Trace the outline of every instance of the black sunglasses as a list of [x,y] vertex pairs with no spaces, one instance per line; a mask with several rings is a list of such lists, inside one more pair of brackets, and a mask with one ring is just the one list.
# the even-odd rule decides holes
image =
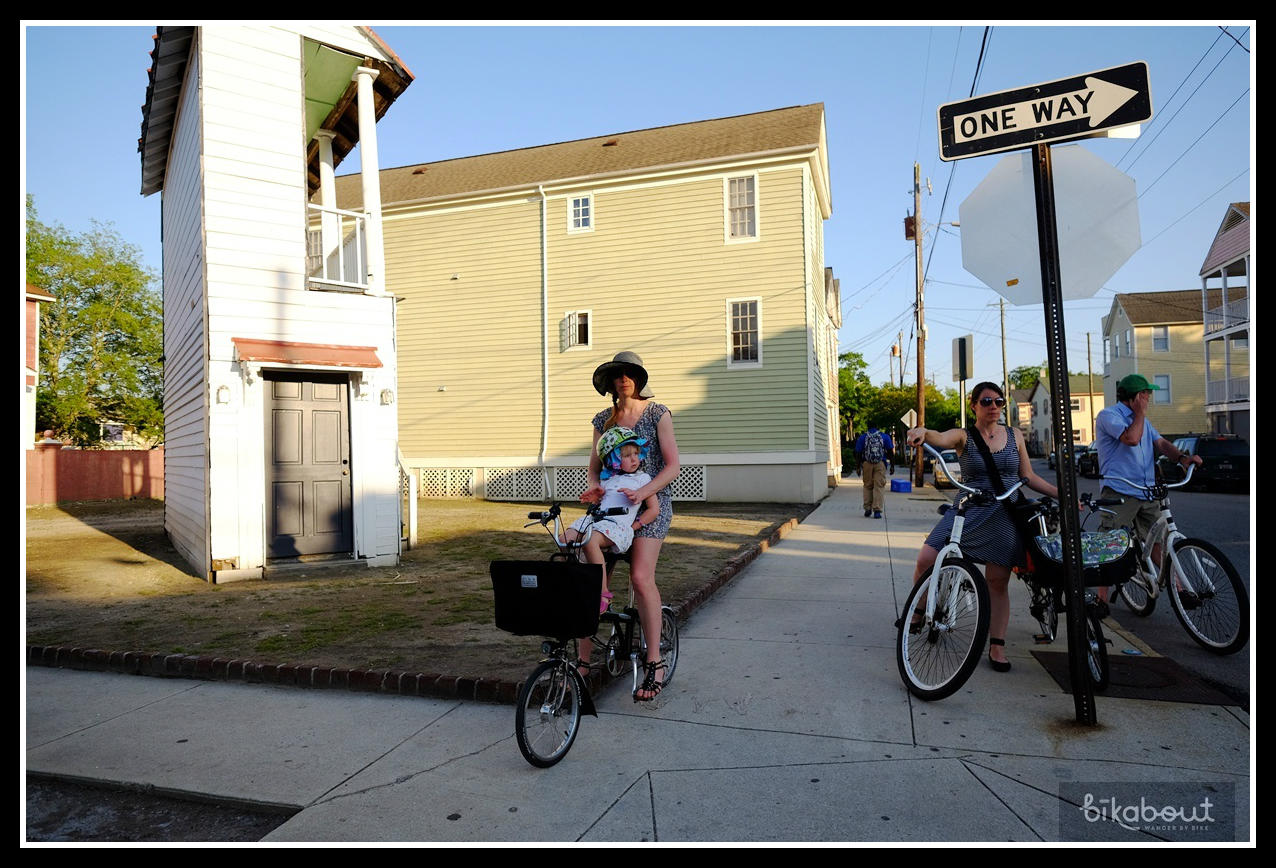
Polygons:
[[979,400],[979,404],[985,407],[993,406],[994,405],[999,408],[1003,407],[1006,403],[1006,399],[1001,397],[981,397]]

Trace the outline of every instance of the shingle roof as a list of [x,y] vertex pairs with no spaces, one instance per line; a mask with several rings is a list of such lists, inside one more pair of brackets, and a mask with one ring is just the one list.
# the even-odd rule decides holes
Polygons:
[[1243,274],[1245,266],[1244,257],[1250,250],[1249,202],[1230,203],[1228,210],[1212,243],[1200,270],[1199,275],[1211,274],[1225,266],[1234,266],[1228,269],[1229,275]]
[[[818,148],[822,141],[823,103],[806,105],[711,120],[611,134],[572,141],[388,169],[381,171],[382,205],[531,187],[543,184],[632,173],[637,171],[693,165],[728,158],[791,151],[800,153]],[[357,174],[337,178],[338,207],[357,210],[362,204],[362,190]]]
[[[1202,323],[1201,289],[1140,293],[1118,293],[1113,300],[1121,305],[1130,321],[1134,325],[1189,323]],[[1213,308],[1222,305],[1221,290],[1211,289],[1209,293],[1209,307]],[[1228,287],[1228,300],[1237,300],[1246,296],[1245,287]]]

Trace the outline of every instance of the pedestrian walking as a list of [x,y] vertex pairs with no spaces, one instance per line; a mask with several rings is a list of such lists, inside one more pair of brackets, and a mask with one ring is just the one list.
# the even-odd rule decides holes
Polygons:
[[868,431],[860,435],[855,442],[855,452],[863,486],[863,496],[864,516],[881,519],[888,474],[887,465],[888,459],[894,448],[889,434],[879,430],[876,425],[870,425]]

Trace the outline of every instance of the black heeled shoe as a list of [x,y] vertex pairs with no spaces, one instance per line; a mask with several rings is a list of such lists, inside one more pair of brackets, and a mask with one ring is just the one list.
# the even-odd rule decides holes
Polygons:
[[1008,661],[997,661],[991,657],[991,646],[1005,646],[1005,640],[997,638],[989,638],[989,644],[990,646],[988,659],[991,666],[996,672],[1009,672],[1012,664]]

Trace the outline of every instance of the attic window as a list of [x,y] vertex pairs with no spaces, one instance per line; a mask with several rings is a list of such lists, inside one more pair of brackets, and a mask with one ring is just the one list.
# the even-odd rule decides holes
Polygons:
[[617,139],[613,139],[607,141],[603,143],[602,147],[609,147],[618,145],[619,141]]

